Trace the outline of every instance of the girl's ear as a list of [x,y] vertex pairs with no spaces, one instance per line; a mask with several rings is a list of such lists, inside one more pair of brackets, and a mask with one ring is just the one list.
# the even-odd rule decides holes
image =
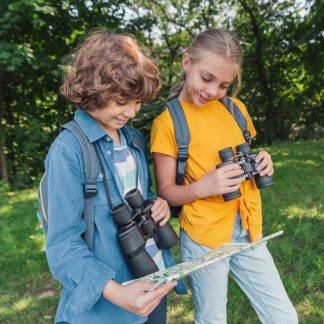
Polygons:
[[186,52],[183,56],[182,61],[182,66],[184,71],[187,72],[189,70],[190,66],[190,59],[187,53]]

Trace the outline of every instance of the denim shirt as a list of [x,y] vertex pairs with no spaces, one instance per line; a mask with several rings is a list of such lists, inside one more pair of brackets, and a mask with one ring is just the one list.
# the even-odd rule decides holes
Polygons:
[[[93,252],[90,252],[82,236],[86,229],[83,217],[84,201],[83,185],[85,181],[83,167],[83,158],[80,145],[72,134],[67,130],[63,130],[53,143],[45,160],[45,164],[48,180],[48,227],[46,247],[46,254],[50,270],[54,278],[63,285],[55,321],[73,323],[145,323],[146,318],[131,313],[111,303],[101,295],[108,281],[113,279],[120,283],[133,279],[122,254],[116,236],[117,230],[112,218],[105,193],[102,175],[98,173],[97,180],[98,192],[95,198],[95,224]],[[120,203],[123,199],[123,188],[114,166],[113,141],[94,119],[86,112],[82,110],[77,110],[74,118],[84,131],[90,142],[99,141],[100,152],[109,186],[110,194],[113,205]],[[149,188],[150,177],[148,173],[147,163],[144,152],[133,142],[132,136],[139,131],[125,125],[121,130],[132,152],[137,157],[139,177],[143,192],[144,199],[150,195]]]

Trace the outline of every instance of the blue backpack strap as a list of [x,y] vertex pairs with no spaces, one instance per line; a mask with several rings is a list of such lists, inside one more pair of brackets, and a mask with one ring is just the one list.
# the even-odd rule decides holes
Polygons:
[[85,221],[86,227],[85,240],[88,247],[91,252],[93,249],[94,223],[94,196],[97,194],[98,190],[96,183],[96,179],[98,172],[98,162],[95,150],[92,143],[88,139],[81,128],[74,119],[62,126],[62,129],[66,129],[70,131],[76,138],[80,144],[84,160],[85,183],[84,188],[84,198],[85,196],[84,212],[83,216]]
[[190,141],[190,134],[186,118],[183,110],[178,98],[174,98],[166,104],[172,118],[174,126],[175,132],[175,137],[178,148],[177,164],[177,168],[176,183],[179,185],[183,183],[188,156],[188,148]]
[[247,122],[245,117],[241,111],[235,103],[229,97],[225,96],[224,97],[220,99],[221,103],[224,105],[234,118],[236,122],[239,126],[243,134],[245,141],[249,144],[251,144],[251,134],[247,127]]

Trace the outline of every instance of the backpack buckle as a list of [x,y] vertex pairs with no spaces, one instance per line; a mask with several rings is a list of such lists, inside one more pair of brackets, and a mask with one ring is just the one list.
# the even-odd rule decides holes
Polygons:
[[178,160],[182,162],[185,162],[188,158],[188,145],[179,145],[178,148]]
[[95,183],[91,183],[89,182],[85,184],[84,190],[84,194],[85,198],[89,198],[97,194],[98,190],[97,185]]
[[251,134],[249,130],[245,129],[243,132],[243,136],[244,136],[246,142],[250,144],[251,144]]

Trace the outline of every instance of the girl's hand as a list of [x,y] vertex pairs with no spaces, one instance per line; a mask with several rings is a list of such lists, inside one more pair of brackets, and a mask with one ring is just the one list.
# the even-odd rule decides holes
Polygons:
[[257,169],[259,173],[260,176],[265,176],[265,175],[270,177],[273,175],[274,171],[273,164],[270,154],[265,151],[260,151],[257,156],[255,160],[258,164]]
[[176,285],[175,281],[166,284],[152,291],[148,291],[154,286],[154,283],[142,282],[138,281],[124,286],[120,284],[113,280],[109,280],[104,290],[103,295],[106,299],[120,307],[141,316],[148,316],[160,302],[163,297]]
[[[201,179],[196,182],[197,186],[197,192],[199,197],[201,198],[229,193],[239,189],[240,185],[245,179],[243,175],[243,171],[239,164],[233,163],[224,166],[218,169],[214,169],[204,175]],[[233,177],[239,177],[234,179]]]
[[151,217],[153,218],[155,222],[159,222],[159,225],[162,226],[165,224],[166,224],[170,217],[170,210],[167,202],[161,198],[158,197],[155,201],[151,209],[152,213]]

